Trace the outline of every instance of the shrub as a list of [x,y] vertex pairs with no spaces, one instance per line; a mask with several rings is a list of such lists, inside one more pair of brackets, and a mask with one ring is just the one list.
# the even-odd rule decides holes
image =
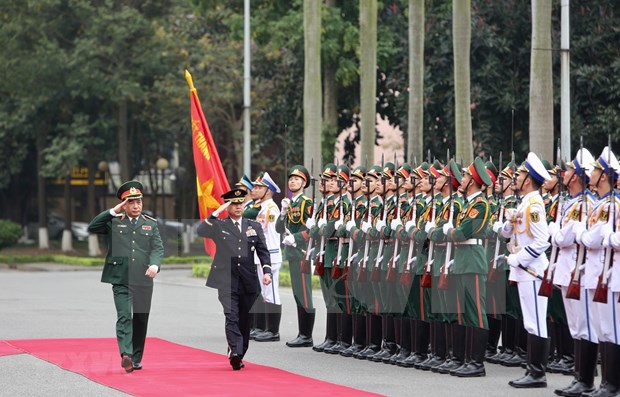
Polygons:
[[23,234],[23,228],[18,224],[8,220],[0,220],[0,249],[6,248],[16,244],[19,239]]

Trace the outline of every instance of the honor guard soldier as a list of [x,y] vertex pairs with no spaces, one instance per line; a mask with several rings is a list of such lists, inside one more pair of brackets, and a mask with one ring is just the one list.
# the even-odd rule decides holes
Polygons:
[[541,282],[536,276],[541,277],[548,265],[548,260],[544,253],[549,245],[549,240],[544,203],[539,191],[543,181],[551,179],[539,158],[535,154],[530,152],[525,162],[518,169],[515,183],[517,191],[522,195],[522,201],[516,211],[507,212],[507,219],[504,223],[501,230],[503,236],[511,238],[511,253],[507,258],[507,263],[511,266],[510,281],[517,281],[524,322],[524,326],[528,334],[528,358],[526,375],[514,381],[509,381],[509,385],[518,388],[527,388],[546,387],[547,383],[545,375],[549,352],[549,340],[547,335],[546,318],[548,298],[538,295]]
[[307,169],[301,165],[295,165],[288,170],[288,188],[292,198],[283,198],[281,205],[281,213],[276,223],[276,232],[285,235],[283,242],[285,249],[285,258],[288,259],[292,286],[297,308],[298,328],[298,336],[285,344],[290,347],[313,347],[312,333],[315,319],[315,311],[312,299],[311,274],[306,274],[302,271],[301,262],[306,254],[301,248],[306,246],[303,234],[306,229],[306,221],[312,216],[313,200],[302,193],[310,184],[310,175]]
[[364,246],[364,241],[360,239],[355,240],[356,234],[361,234],[358,229],[361,225],[363,221],[367,206],[367,196],[364,189],[366,176],[366,168],[363,166],[357,166],[351,174],[349,187],[352,198],[351,208],[352,208],[351,218],[345,225],[346,235],[349,239],[349,250],[347,254],[349,263],[349,267],[348,274],[345,275],[348,283],[350,293],[353,331],[353,342],[349,348],[340,352],[340,356],[351,357],[366,348],[366,321],[365,314],[364,283],[358,279]]
[[456,307],[459,320],[458,325],[453,325],[454,350],[463,350],[470,362],[464,362],[460,367],[450,371],[450,375],[461,377],[470,377],[485,376],[484,359],[488,335],[488,326],[486,314],[486,279],[488,268],[483,242],[490,216],[489,204],[486,198],[486,187],[492,183],[483,161],[477,156],[473,163],[467,167],[459,189],[465,199],[465,204],[454,224],[447,222],[440,228],[447,242],[455,244],[453,269],[451,270],[450,281],[456,291]]
[[[578,248],[575,242],[575,232],[574,227],[582,218],[586,219],[593,209],[593,198],[587,186],[590,180],[594,159],[590,152],[582,147],[571,162],[567,163],[563,179],[563,183],[567,190],[567,197],[561,209],[561,215],[558,222],[549,222],[549,230],[552,245],[556,246],[559,252],[553,270],[553,284],[560,287],[570,332],[573,342],[576,362],[574,363],[575,379],[569,386],[554,392],[559,395],[563,395],[564,390],[570,390],[585,375],[586,379],[593,368],[589,368],[586,373],[579,369],[582,355],[581,344],[583,340],[585,350],[591,349],[591,345],[597,346],[598,338],[590,322],[588,315],[590,302],[586,299],[587,292],[581,285],[579,294],[583,299],[569,299],[566,294],[571,283],[576,266],[576,261]],[[593,382],[589,383],[588,389],[593,389]]]
[[[321,234],[321,229],[333,215],[334,207],[334,192],[338,190],[336,175],[336,164],[328,163],[323,168],[319,190],[323,194],[323,198],[317,209],[314,217],[309,219],[306,224],[310,231],[309,237],[320,243],[316,245],[315,273],[319,275],[321,283],[321,288],[327,311],[326,322],[326,336],[324,341],[317,345],[313,346],[313,351],[322,352],[327,348],[333,347],[337,342],[338,335],[337,332],[337,306],[333,292],[333,281],[331,275],[331,262],[328,271],[326,268],[328,260],[333,261],[336,249],[336,243],[328,241],[325,235]],[[330,246],[328,250],[328,243]]]
[[[262,267],[262,284],[267,285],[271,283],[270,257],[261,225],[257,222],[243,217],[244,190],[234,189],[221,196],[225,202],[200,224],[197,230],[199,236],[212,239],[216,245],[216,251],[206,285],[218,289],[218,299],[222,305],[225,317],[226,338],[228,343],[228,359],[234,371],[244,367],[242,360],[249,346],[251,319],[251,309],[256,299],[258,290],[257,281],[257,272],[254,256],[258,256]],[[230,216],[222,220],[217,218],[225,209]]]
[[[259,196],[260,206],[260,210],[256,219],[262,226],[265,237],[265,241],[271,257],[271,271],[272,281],[269,285],[261,284],[261,292],[264,303],[265,301],[266,326],[264,331],[256,335],[253,339],[259,342],[276,341],[280,341],[279,328],[281,319],[282,309],[279,293],[279,272],[282,262],[282,256],[280,244],[280,235],[276,229],[276,221],[281,211],[273,199],[273,193],[280,193],[280,189],[270,176],[268,172],[264,172],[262,176],[254,184],[254,189]],[[262,266],[257,264],[257,268],[258,280],[262,280]],[[254,258],[258,262],[258,256]]]
[[[597,192],[598,198],[587,221],[575,223],[575,242],[587,248],[584,270],[581,283],[585,289],[585,295],[580,296],[580,300],[586,300],[590,309],[587,313],[590,324],[596,333],[598,341],[593,342],[582,340],[579,344],[579,367],[578,382],[568,389],[562,390],[562,395],[571,397],[578,392],[585,393],[594,393],[594,378],[600,342],[618,342],[618,330],[614,328],[615,323],[614,316],[616,312],[613,307],[619,303],[613,300],[606,303],[595,302],[595,292],[598,286],[601,274],[604,270],[604,265],[606,261],[606,251],[603,245],[606,235],[610,234],[616,222],[617,210],[620,206],[620,201],[615,189],[617,179],[620,166],[616,157],[609,147],[605,147],[599,158],[595,161],[590,180],[590,187]],[[600,394],[607,390],[604,387]],[[617,379],[617,373],[613,375]]]
[[111,209],[103,211],[90,222],[88,229],[90,233],[109,235],[108,248],[101,279],[102,283],[111,283],[117,315],[116,328],[117,341],[121,357],[121,366],[128,372],[142,369],[141,361],[143,356],[153,289],[153,279],[160,270],[164,254],[164,248],[156,220],[142,213],[142,184],[136,180],[126,182],[118,188],[117,197],[121,202]]
[[[604,239],[603,246],[607,249],[613,249],[613,256],[611,252],[606,253],[606,260],[610,260],[609,266],[612,268],[601,274],[597,288],[604,292],[603,285],[607,286],[606,303],[600,301],[605,299],[598,299],[595,304],[596,310],[601,312],[599,316],[601,320],[600,350],[601,354],[602,378],[600,389],[589,395],[598,397],[619,396],[620,392],[620,357],[620,238],[618,216],[620,209],[617,205],[610,210],[615,214],[615,223]],[[606,295],[601,294],[601,298]]]

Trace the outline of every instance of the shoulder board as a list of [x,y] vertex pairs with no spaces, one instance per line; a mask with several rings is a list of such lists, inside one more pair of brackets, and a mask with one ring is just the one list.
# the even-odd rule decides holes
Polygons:
[[277,204],[275,202],[272,201],[268,202],[267,207],[267,208],[271,209],[272,208],[277,208]]
[[483,197],[482,196],[478,196],[476,200],[477,203],[482,202],[484,202],[485,201]]
[[142,217],[146,220],[150,220],[156,222],[157,222],[157,219],[145,214],[142,214]]
[[262,227],[259,222],[256,221],[248,218],[243,218],[247,220],[249,224],[260,225],[258,226]]
[[543,205],[545,204],[536,198],[538,197],[530,197],[529,201],[530,203],[530,205],[539,204],[539,205]]

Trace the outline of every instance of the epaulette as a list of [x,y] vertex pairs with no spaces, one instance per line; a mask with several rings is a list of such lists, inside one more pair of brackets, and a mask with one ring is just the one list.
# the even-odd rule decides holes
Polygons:
[[478,196],[476,200],[476,203],[483,202],[484,202],[484,200],[482,196]]
[[538,198],[534,196],[531,196],[529,202],[530,200],[530,205],[534,205],[537,204],[544,206],[544,203],[543,203],[536,199]]
[[153,221],[157,223],[157,219],[143,213],[142,216],[144,219]]

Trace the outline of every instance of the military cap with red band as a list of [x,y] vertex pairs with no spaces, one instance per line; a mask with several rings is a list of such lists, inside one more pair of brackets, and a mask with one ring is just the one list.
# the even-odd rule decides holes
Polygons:
[[140,182],[135,180],[131,180],[126,182],[119,187],[117,191],[117,197],[122,200],[126,199],[131,200],[141,199],[143,196],[142,191],[144,190],[143,186]]
[[467,167],[466,172],[472,176],[472,178],[477,184],[482,185],[491,186],[492,182],[490,177],[486,170],[486,167],[483,161],[480,157],[476,157],[473,163]]

